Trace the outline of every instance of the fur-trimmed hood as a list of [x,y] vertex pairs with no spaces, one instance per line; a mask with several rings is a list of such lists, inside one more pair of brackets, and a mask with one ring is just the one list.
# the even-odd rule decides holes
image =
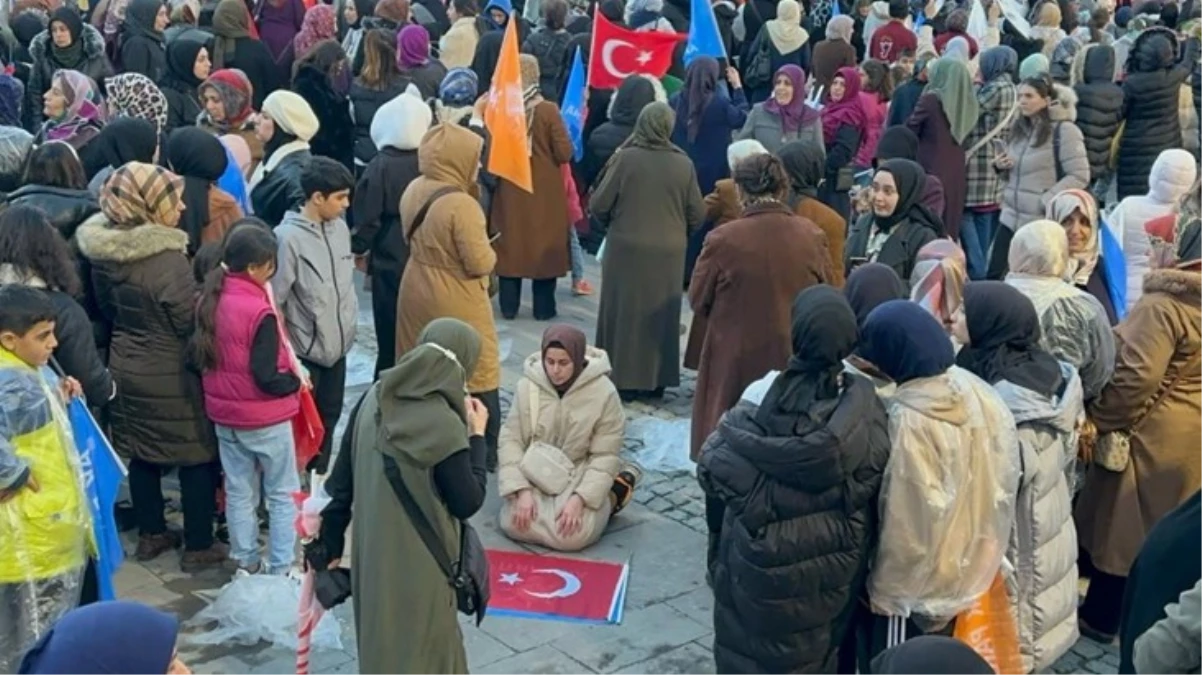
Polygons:
[[118,229],[111,226],[104,214],[96,214],[83,223],[76,231],[75,240],[82,255],[92,261],[125,263],[139,261],[166,251],[177,251],[186,254],[189,238],[185,231],[152,223],[148,223],[129,228]]
[[1152,270],[1144,277],[1144,293],[1165,293],[1184,303],[1194,306],[1202,306],[1202,273],[1169,268]]
[[[83,42],[83,55],[88,60],[105,59],[105,44],[102,34],[92,25],[84,23],[81,38]],[[30,55],[35,63],[44,61],[47,57],[50,42],[50,34],[48,29],[36,35],[30,44]]]
[[1054,85],[1056,96],[1055,101],[1048,108],[1049,116],[1052,122],[1075,122],[1077,118],[1077,107],[1078,98],[1076,93],[1071,87],[1058,84]]

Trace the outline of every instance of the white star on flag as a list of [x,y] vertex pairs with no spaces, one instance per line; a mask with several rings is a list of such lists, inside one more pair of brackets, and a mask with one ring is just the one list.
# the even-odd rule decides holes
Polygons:
[[500,582],[511,586],[515,585],[523,581],[518,573],[502,573],[500,576]]
[[636,57],[636,61],[641,65],[645,65],[651,60],[653,56],[652,52],[648,51],[640,51],[639,55]]

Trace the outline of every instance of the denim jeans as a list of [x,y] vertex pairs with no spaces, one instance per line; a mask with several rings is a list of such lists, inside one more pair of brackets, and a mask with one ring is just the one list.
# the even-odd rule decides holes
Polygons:
[[257,429],[235,429],[215,424],[225,477],[226,513],[231,545],[230,556],[243,568],[253,568],[259,560],[256,480],[261,480],[269,515],[269,547],[267,571],[271,573],[285,573],[295,561],[296,536],[294,523],[296,510],[292,494],[300,489],[291,421]]
[[571,276],[573,285],[583,279],[584,273],[584,266],[583,251],[575,227],[569,227],[570,237],[569,246],[571,269]]
[[967,258],[968,274],[971,280],[980,280],[986,278],[989,260],[989,252],[997,229],[1000,212],[977,212],[969,210],[963,213],[960,230],[961,242]]

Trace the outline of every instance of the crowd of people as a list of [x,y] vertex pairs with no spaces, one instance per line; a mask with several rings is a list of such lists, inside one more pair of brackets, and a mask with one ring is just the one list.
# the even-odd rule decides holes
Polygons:
[[[146,562],[179,549],[182,572],[219,568],[246,575],[335,568],[350,551],[360,665],[365,672],[465,672],[467,665],[454,599],[464,571],[480,546],[465,521],[480,509],[494,473],[505,536],[563,552],[587,549],[631,500],[642,470],[621,457],[628,401],[660,399],[687,368],[698,371],[689,448],[705,493],[707,580],[714,591],[714,655],[720,672],[884,672],[943,657],[972,673],[982,665],[945,639],[995,584],[1006,588],[1025,672],[1045,671],[1082,636],[1121,643],[1124,672],[1198,668],[1198,656],[1177,646],[1198,638],[1198,564],[1197,494],[1202,484],[1202,207],[1199,183],[1202,5],[1195,0],[946,0],[715,0],[711,6],[724,55],[684,57],[694,8],[687,0],[335,0],[99,0],[13,0],[0,7],[0,523],[0,670],[44,673],[88,666],[66,636],[93,633],[110,613],[154,626],[156,651],[134,667],[180,673],[170,618],[99,598],[89,502],[64,405],[81,396],[128,467],[128,525],[138,532],[133,557]],[[587,88],[583,129],[576,138],[560,112],[576,52],[589,62],[597,16],[628,30],[682,34],[665,74],[628,74],[615,89]],[[516,34],[532,189],[487,171],[493,138],[485,119],[506,32]],[[333,451],[359,312],[356,272],[368,275],[377,351],[375,378]],[[550,322],[502,414],[498,322],[517,318],[527,278],[534,320]],[[601,260],[595,338],[556,320],[559,277],[574,296],[595,293],[583,266],[586,252]],[[310,472],[328,475],[321,533],[298,554],[293,495]],[[313,456],[299,463],[293,422],[312,405],[324,430]],[[162,477],[178,474],[183,532],[168,527]],[[398,636],[387,617],[422,615],[421,627]],[[353,511],[363,531],[393,534],[346,538]]]

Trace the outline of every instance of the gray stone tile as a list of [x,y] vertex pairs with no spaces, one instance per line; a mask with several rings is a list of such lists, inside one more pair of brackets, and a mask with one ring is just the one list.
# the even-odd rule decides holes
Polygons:
[[712,589],[703,584],[700,588],[667,601],[666,604],[701,624],[707,626],[712,626],[714,601]]
[[708,674],[716,672],[712,653],[695,642],[691,642],[643,661],[630,665],[615,672],[620,673],[639,674],[646,673],[669,674],[691,674],[695,673]]
[[692,530],[661,515],[627,529],[605,534],[600,541],[581,555],[587,558],[620,562],[629,560],[631,571],[626,603],[627,609],[641,608],[679,596],[704,586],[705,537]]
[[473,673],[488,674],[492,673],[503,674],[518,673],[563,674],[592,673],[593,671],[556,648],[549,646],[541,646],[492,663],[478,669],[472,668]]
[[615,626],[590,626],[583,632],[570,635],[555,641],[555,646],[595,671],[607,673],[658,656],[706,635],[709,631],[705,627],[665,604],[661,604],[641,609],[628,609],[623,624]]
[[135,562],[130,556],[121,566],[113,578],[114,586],[118,596],[123,597],[130,592],[147,585],[157,585],[162,583],[160,579],[144,566]]
[[576,632],[587,630],[587,625],[567,622],[550,621],[504,616],[487,616],[479,629],[515,652],[524,652],[549,643],[555,643],[562,638]]
[[461,616],[464,620],[460,622],[470,669],[473,673],[483,666],[515,655],[515,651],[474,625],[474,619]]

